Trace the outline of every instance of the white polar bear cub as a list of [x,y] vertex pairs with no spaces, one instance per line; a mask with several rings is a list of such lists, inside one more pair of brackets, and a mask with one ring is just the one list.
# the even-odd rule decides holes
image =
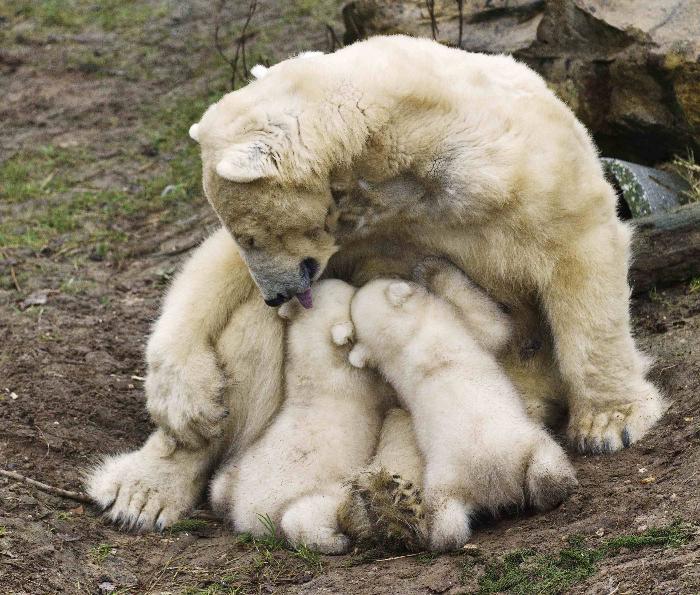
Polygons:
[[[454,307],[414,283],[379,279],[367,284],[356,293],[350,306],[357,343],[349,355],[351,364],[361,367],[367,364],[377,367],[397,391],[400,401],[411,412],[418,445],[425,459],[424,498],[428,516],[430,550],[445,551],[461,547],[471,536],[470,516],[482,508],[492,511],[528,502],[539,509],[560,503],[576,483],[574,472],[564,452],[545,430],[529,419],[516,391],[492,354],[461,324]],[[502,319],[494,319],[494,325],[502,327],[493,335],[507,337],[508,318],[501,312]]]
[[351,541],[338,528],[338,509],[348,496],[347,479],[360,470],[374,454],[384,416],[393,396],[391,389],[375,372],[355,369],[348,362],[349,342],[351,337],[350,304],[355,288],[340,280],[326,280],[314,285],[314,307],[304,311],[296,301],[286,303],[280,310],[280,316],[292,319],[288,328],[285,379],[285,397],[281,410],[265,433],[240,456],[230,461],[212,482],[211,499],[213,508],[229,518],[235,530],[259,536],[267,531],[260,518],[268,515],[292,545],[304,544],[327,554],[340,554],[348,550]]

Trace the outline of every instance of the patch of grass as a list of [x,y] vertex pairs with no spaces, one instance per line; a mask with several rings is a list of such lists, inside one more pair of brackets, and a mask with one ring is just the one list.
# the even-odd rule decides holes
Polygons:
[[100,564],[106,560],[108,556],[114,552],[114,548],[111,544],[102,543],[95,547],[90,550],[90,556],[96,564]]
[[321,571],[323,567],[322,562],[318,553],[310,549],[304,543],[294,549],[294,555],[301,560],[308,566],[318,571]]
[[696,278],[691,279],[688,288],[689,293],[693,294],[696,293],[700,293],[700,277],[696,277]]
[[696,161],[693,152],[689,151],[686,157],[675,156],[671,163],[671,168],[688,183],[690,189],[683,193],[684,202],[688,203],[700,201],[700,165]]
[[652,546],[665,547],[678,547],[690,541],[694,532],[694,527],[676,521],[667,527],[648,530],[636,535],[622,535],[605,541],[596,548],[586,546],[581,537],[574,537],[570,539],[569,547],[563,549],[557,554],[541,554],[531,549],[517,550],[507,554],[499,561],[488,564],[479,582],[479,594],[508,592],[520,595],[539,594],[552,594],[562,592],[570,586],[587,578],[595,573],[601,560],[619,555],[622,549],[635,549]]
[[16,17],[34,21],[40,27],[52,29],[63,29],[74,32],[79,31],[91,26],[96,26],[106,31],[120,31],[142,27],[150,20],[165,14],[167,6],[164,2],[157,4],[134,0],[10,0],[6,8]]
[[176,533],[197,531],[207,527],[208,525],[207,521],[198,519],[183,519],[173,524],[170,528],[170,532],[174,534]]
[[416,556],[416,561],[421,564],[430,565],[439,557],[437,553],[431,552],[426,552]]
[[7,534],[7,530],[5,526],[0,526],[0,538],[5,536]]
[[263,515],[257,514],[258,518],[264,529],[264,535],[260,538],[255,538],[255,543],[262,545],[267,550],[272,551],[284,549],[287,545],[284,539],[279,536],[276,526],[268,514]]

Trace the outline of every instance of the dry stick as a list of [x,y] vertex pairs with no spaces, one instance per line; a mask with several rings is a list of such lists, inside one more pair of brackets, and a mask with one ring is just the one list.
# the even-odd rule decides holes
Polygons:
[[93,502],[86,493],[71,491],[55,487],[32,479],[15,472],[2,469],[0,469],[0,475],[28,484],[43,492],[64,498],[70,499],[79,502],[89,504]]
[[463,33],[463,10],[464,0],[456,0],[457,2],[459,14],[459,26],[458,41],[457,45],[461,50],[462,45]]
[[[9,264],[11,277],[12,277],[13,283],[18,293],[21,293],[21,288],[18,282],[15,272],[14,266],[11,264]],[[9,259],[4,251],[0,251],[0,255],[2,255],[3,259],[10,261],[9,260]]]
[[426,0],[426,6],[429,14],[431,25],[432,37],[435,41],[439,32],[435,15],[435,9],[434,11],[435,4],[435,0]]
[[254,34],[247,34],[248,27],[257,9],[257,0],[251,0],[249,6],[247,16],[240,35],[236,40],[236,49],[233,58],[229,58],[221,42],[220,33],[222,14],[224,6],[227,0],[220,0],[217,6],[214,33],[214,42],[216,50],[222,58],[229,66],[231,70],[231,90],[235,89],[239,58],[243,58],[243,74],[244,78],[248,76],[248,72],[245,54],[245,42]]
[[[95,503],[86,493],[67,490],[50,485],[30,478],[15,472],[2,469],[0,469],[0,476],[4,476],[22,483],[32,486],[38,490],[52,495],[86,504],[93,504]],[[210,511],[202,509],[198,509],[193,511],[187,518],[210,521],[219,521],[220,519]]]

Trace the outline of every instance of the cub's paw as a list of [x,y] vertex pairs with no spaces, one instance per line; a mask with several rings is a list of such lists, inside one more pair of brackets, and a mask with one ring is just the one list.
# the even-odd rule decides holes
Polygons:
[[149,367],[145,385],[147,400],[147,408],[155,424],[170,434],[182,445],[192,448],[198,448],[222,434],[224,422],[229,413],[222,403],[225,379],[213,351],[196,351],[183,360],[173,358],[170,353],[165,353],[149,348],[148,355]]
[[204,489],[205,480],[199,479],[203,474],[187,454],[184,460],[174,449],[174,442],[169,447],[165,437],[157,449],[150,440],[140,451],[105,458],[89,475],[86,481],[86,492],[104,512],[105,517],[125,530],[145,531],[150,530],[161,530],[177,521],[197,503]]
[[529,504],[538,510],[544,511],[554,508],[566,500],[578,485],[574,469],[563,449],[549,436],[545,435],[535,449],[527,467],[525,489]]
[[455,498],[450,498],[431,505],[429,549],[434,552],[445,552],[452,551],[462,548],[467,542],[471,536],[470,515],[472,511],[465,503]]
[[348,552],[351,544],[350,538],[339,531],[338,520],[338,508],[342,501],[343,494],[312,494],[298,499],[289,506],[282,516],[280,526],[285,537],[292,546],[297,547],[304,545],[315,551],[329,555],[340,555]]
[[359,543],[370,546],[378,545],[388,549],[416,551],[423,549],[427,533],[424,505],[420,489],[412,483],[383,469],[376,472],[366,472],[357,476],[350,484],[350,497],[341,505],[338,515],[341,530]]
[[571,410],[567,434],[570,441],[580,452],[597,454],[617,451],[632,444],[641,438],[661,417],[668,406],[657,390],[647,382],[642,396],[633,401],[612,404],[588,402],[574,406]]

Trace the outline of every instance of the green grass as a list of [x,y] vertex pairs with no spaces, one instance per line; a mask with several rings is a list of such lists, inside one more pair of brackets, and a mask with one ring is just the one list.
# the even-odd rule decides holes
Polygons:
[[119,31],[142,27],[150,20],[164,14],[168,5],[164,1],[156,5],[139,0],[9,0],[4,7],[4,12],[10,16],[32,21],[44,28],[64,29],[73,32],[79,31],[91,26],[96,26],[106,31]]
[[[161,213],[164,221],[175,220],[188,212],[193,202],[201,196],[201,165],[198,146],[187,135],[188,127],[201,116],[209,103],[217,98],[218,93],[197,99],[179,98],[160,109],[149,108],[143,115],[143,127],[152,149],[157,155],[157,163],[163,166],[157,175],[142,174],[132,180],[133,190],[120,188],[104,189],[85,188],[80,176],[95,168],[94,157],[83,150],[47,146],[18,152],[0,165],[0,246],[10,248],[27,248],[39,250],[52,242],[65,240],[68,234],[75,245],[106,255],[112,246],[120,244],[129,237],[122,230],[114,228],[113,223],[123,218],[143,218],[154,213]],[[118,160],[101,163],[102,169],[118,168],[124,163]],[[134,155],[126,155],[126,159],[133,159]]]
[[5,526],[0,526],[0,538],[5,536],[7,534],[7,530]]
[[107,557],[113,553],[114,548],[111,544],[102,543],[97,546],[93,547],[90,551],[90,556],[95,563],[99,565],[107,559]]
[[207,527],[209,525],[206,521],[198,519],[183,519],[173,524],[170,528],[170,532],[173,533],[190,532],[200,530]]
[[687,543],[692,539],[695,528],[677,521],[666,527],[657,529],[650,529],[639,534],[618,536],[607,540],[597,547],[587,547],[580,537],[571,538],[569,546],[554,554],[542,554],[530,549],[518,550],[507,554],[498,561],[488,564],[479,582],[479,594],[506,592],[520,595],[543,594],[553,594],[562,592],[572,585],[582,581],[595,573],[601,560],[619,555],[623,548],[630,550],[653,546],[660,547],[678,547]]
[[700,277],[697,277],[690,280],[688,288],[689,293],[693,294],[696,293],[700,293]]

